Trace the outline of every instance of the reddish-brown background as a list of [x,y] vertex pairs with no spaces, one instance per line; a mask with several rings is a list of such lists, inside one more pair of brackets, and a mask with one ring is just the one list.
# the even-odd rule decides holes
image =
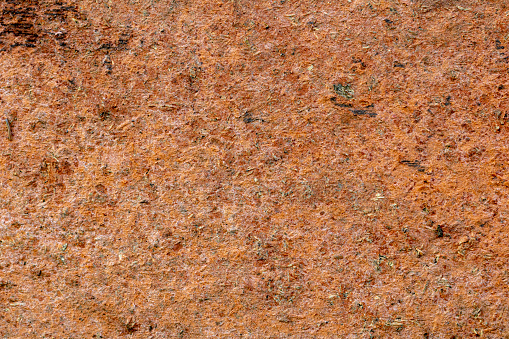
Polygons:
[[[0,6],[0,103],[2,117],[10,121],[13,140],[8,140],[7,123],[2,119],[0,131],[0,335],[4,338],[170,338],[219,337],[466,338],[470,337],[509,338],[508,268],[508,114],[509,11],[504,1],[403,0],[299,1],[200,1],[170,0],[94,1],[1,1]],[[351,99],[333,92],[334,84],[350,85]],[[365,109],[377,116],[352,114],[354,109]]]

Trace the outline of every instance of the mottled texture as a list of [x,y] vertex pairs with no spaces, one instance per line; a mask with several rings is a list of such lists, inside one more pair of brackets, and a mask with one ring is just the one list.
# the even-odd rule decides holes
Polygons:
[[3,0],[0,4],[0,170],[0,332],[1,338],[184,338],[211,337],[390,338],[509,338],[509,254],[507,240],[509,230],[508,119],[509,10],[504,1],[465,0],[282,1],[212,0],[191,1]]

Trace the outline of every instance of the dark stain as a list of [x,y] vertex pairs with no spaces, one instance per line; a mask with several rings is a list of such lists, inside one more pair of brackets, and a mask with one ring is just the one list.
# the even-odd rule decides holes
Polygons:
[[435,230],[435,233],[438,238],[440,238],[444,236],[443,228],[442,228],[439,224]]
[[254,118],[251,112],[246,112],[242,117],[243,120],[245,124],[251,123],[257,121],[266,122],[263,119],[259,118]]
[[355,115],[357,116],[366,115],[370,117],[376,117],[377,115],[378,114],[372,111],[360,109],[352,109],[351,112]]

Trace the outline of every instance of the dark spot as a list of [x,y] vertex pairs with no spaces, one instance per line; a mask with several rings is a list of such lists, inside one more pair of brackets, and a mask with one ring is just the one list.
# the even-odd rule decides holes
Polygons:
[[[128,44],[130,37],[129,35],[125,34],[124,34],[118,39],[117,43],[118,47],[124,46],[124,45]],[[164,33],[164,29],[163,30],[162,28],[161,33]]]
[[0,290],[3,289],[9,289],[16,285],[9,281],[0,281]]
[[125,324],[125,329],[127,333],[128,334],[132,334],[138,331],[139,327],[139,324],[133,321],[129,321],[129,322]]
[[308,21],[307,24],[308,25],[312,27],[312,28],[316,28],[317,26],[317,22],[312,20],[313,21]]
[[387,23],[389,25],[393,23],[394,22],[389,19],[384,19],[385,23]]
[[504,49],[505,47],[501,45],[501,44],[500,40],[496,39],[498,40],[495,40],[496,47],[494,47],[498,50]]
[[108,119],[111,115],[109,111],[101,111],[99,115],[101,121],[104,121]]
[[109,49],[113,48],[113,45],[110,43],[104,43],[98,48],[101,49]]
[[256,121],[256,119],[251,116],[253,115],[249,112],[246,112],[243,117],[243,121],[246,123],[250,123]]
[[439,225],[438,225],[435,231],[436,236],[439,238],[443,237],[444,235],[443,228]]
[[355,115],[366,115],[370,117],[376,117],[377,115],[377,113],[367,110],[358,109],[354,109],[350,111]]
[[14,221],[16,222],[11,223],[11,227],[15,229],[19,229],[20,228],[22,224],[18,222]]
[[404,68],[405,66],[405,65],[397,61],[394,62],[394,67]]
[[250,123],[256,121],[264,122],[266,121],[260,118],[254,118],[250,112],[246,112],[243,116],[243,121],[246,123]]
[[408,160],[402,160],[401,163],[407,165],[407,166],[416,168],[419,172],[424,172],[425,170],[425,168],[424,167],[420,165],[420,161],[416,160],[412,161]]
[[74,79],[70,79],[69,81],[68,79],[68,84],[69,82],[68,86],[70,89],[75,90],[77,87],[77,85]]

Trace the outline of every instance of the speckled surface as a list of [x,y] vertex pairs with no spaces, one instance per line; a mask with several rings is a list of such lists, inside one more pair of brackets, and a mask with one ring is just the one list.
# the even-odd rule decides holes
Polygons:
[[508,166],[508,113],[509,11],[504,1],[375,1],[90,1],[0,1],[0,337],[5,338],[237,338],[335,338],[509,338]]

